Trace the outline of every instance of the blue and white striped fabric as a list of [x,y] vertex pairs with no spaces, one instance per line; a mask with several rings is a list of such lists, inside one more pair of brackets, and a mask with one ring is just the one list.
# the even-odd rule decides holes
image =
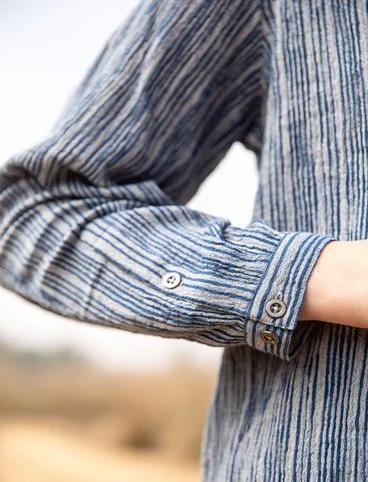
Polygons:
[[[365,2],[309,0],[145,0],[111,36],[52,131],[42,143],[12,157],[0,172],[0,284],[45,308],[82,321],[166,337],[178,337],[224,348],[222,363],[204,434],[202,453],[202,480],[206,482],[237,482],[368,481],[368,363],[367,330],[319,322],[298,321],[308,278],[323,247],[334,239],[352,240],[368,238],[367,100],[368,72],[368,8]],[[252,222],[245,229],[231,225],[228,220],[198,212],[185,206],[208,175],[213,171],[235,141],[255,151],[259,162],[260,184]],[[266,302],[276,298],[286,305],[286,313],[279,317],[270,316]],[[172,290],[161,281],[168,272],[179,273],[182,282]],[[261,335],[270,331],[274,345]]]

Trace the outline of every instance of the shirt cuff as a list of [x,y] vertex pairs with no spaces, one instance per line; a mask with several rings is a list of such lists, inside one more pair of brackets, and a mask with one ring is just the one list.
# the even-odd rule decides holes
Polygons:
[[255,294],[249,305],[244,327],[246,343],[261,351],[273,354],[288,361],[295,357],[303,345],[303,341],[309,334],[314,323],[307,321],[299,321],[300,313],[304,302],[304,298],[308,280],[322,250],[330,241],[336,241],[334,237],[305,232],[286,232],[277,247],[271,260],[258,283]]

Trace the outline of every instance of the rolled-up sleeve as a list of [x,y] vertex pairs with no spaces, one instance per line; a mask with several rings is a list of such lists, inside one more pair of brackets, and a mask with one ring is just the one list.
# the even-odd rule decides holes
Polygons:
[[150,0],[142,2],[125,23],[116,29],[87,73],[55,127],[43,142],[10,158],[0,172],[0,284],[47,309],[74,319],[146,334],[182,338],[214,346],[247,344],[287,360],[295,355],[307,326],[298,321],[308,278],[322,249],[333,238],[312,233],[277,232],[259,218],[244,228],[233,226],[228,220],[190,209],[186,204],[236,141],[243,142],[260,112],[262,81],[260,12],[254,1]]

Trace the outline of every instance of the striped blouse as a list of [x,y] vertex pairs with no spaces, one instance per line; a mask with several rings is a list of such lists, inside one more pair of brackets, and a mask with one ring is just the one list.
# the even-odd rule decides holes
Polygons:
[[[310,0],[144,0],[113,33],[76,90],[57,123],[44,141],[10,158],[0,172],[0,284],[51,311],[81,321],[164,337],[181,338],[224,348],[222,361],[203,436],[201,467],[203,482],[237,482],[368,481],[368,409],[367,330],[299,319],[308,279],[322,249],[333,239],[353,240],[368,238],[367,100],[368,72],[368,16],[366,2]],[[228,221],[185,206],[235,141],[256,152],[260,180],[252,222],[245,228],[236,227]]]

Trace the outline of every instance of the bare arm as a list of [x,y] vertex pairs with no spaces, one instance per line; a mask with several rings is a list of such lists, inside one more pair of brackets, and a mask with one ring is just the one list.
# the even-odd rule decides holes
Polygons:
[[335,241],[328,244],[323,250],[316,264],[308,281],[304,304],[301,313],[300,320],[319,320],[327,322],[347,325],[364,328],[368,328],[368,311],[367,307],[368,293],[368,241],[363,239],[358,241]]

